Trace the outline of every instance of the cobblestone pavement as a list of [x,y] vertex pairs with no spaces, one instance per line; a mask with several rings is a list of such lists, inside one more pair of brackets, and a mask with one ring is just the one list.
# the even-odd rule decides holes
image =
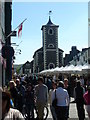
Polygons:
[[[70,103],[69,118],[68,120],[79,120],[77,114],[76,104],[75,103]],[[51,115],[50,109],[49,109],[49,115],[48,115],[48,119],[47,120],[52,120],[52,115]],[[88,116],[86,110],[85,110],[85,120],[88,120]],[[71,101],[75,100],[72,98]],[[49,107],[48,107],[49,108]]]

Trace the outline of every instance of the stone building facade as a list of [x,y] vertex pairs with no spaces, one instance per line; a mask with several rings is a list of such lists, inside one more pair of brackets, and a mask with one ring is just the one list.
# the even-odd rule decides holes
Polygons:
[[49,15],[49,20],[47,24],[42,26],[41,31],[42,29],[42,44],[43,46],[34,53],[33,58],[34,59],[33,62],[33,73],[36,73],[46,69],[49,69],[54,68],[58,66],[59,67],[63,65],[63,49],[62,51],[59,47],[58,49],[58,31],[59,25],[56,25],[52,23],[50,16]]

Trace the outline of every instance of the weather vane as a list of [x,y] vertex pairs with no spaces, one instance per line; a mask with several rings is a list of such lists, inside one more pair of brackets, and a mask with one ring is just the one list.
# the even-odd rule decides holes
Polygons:
[[49,11],[49,18],[51,16],[52,12],[53,11]]

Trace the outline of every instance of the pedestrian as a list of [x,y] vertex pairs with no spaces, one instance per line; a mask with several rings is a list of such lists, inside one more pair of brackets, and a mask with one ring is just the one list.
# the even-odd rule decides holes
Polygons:
[[57,83],[54,81],[52,81],[52,89],[49,90],[49,100],[51,113],[52,114],[53,120],[57,120],[56,112],[54,107],[52,105],[52,95],[53,91],[55,91],[57,87]]
[[47,78],[47,80],[46,84],[48,88],[48,93],[50,89],[51,89],[52,85],[51,79],[49,75]]
[[[33,87],[31,83],[29,83],[27,87],[27,89],[25,94],[26,104],[25,102],[27,110],[28,120],[31,118],[32,118],[32,120],[34,119],[34,94]],[[30,115],[31,115],[31,116],[30,117]]]
[[83,96],[85,101],[85,107],[88,114],[88,116],[89,120],[90,120],[90,84],[87,88],[87,90]]
[[[21,113],[22,111],[22,110],[25,100],[24,102],[25,96],[25,86],[21,84],[21,82],[19,78],[17,78],[16,81],[16,88],[18,93],[17,100],[17,105],[18,111],[19,109]],[[22,80],[22,82],[23,82],[23,81]]]
[[85,118],[85,114],[84,105],[84,101],[83,94],[85,93],[85,89],[84,88],[81,84],[80,80],[79,79],[76,83],[76,87],[74,89],[74,96],[76,104],[78,116],[79,118],[79,120],[84,120]]
[[67,116],[69,119],[69,112],[70,102],[71,92],[70,85],[68,83],[68,79],[66,77],[64,80],[64,90],[65,88],[68,92],[69,96],[69,103],[67,112]]
[[38,118],[39,120],[43,120],[44,110],[45,105],[47,105],[48,101],[48,88],[44,83],[43,85],[44,80],[43,77],[39,77],[38,80],[38,85],[35,86],[35,95],[36,105],[38,113]]
[[[9,119],[16,120],[24,120],[24,118],[22,114],[19,110],[11,108],[10,105],[11,107],[10,100],[10,93],[6,91],[4,91],[0,86],[0,95],[2,95],[2,97],[0,97],[0,101],[3,101],[1,102],[0,103],[2,103],[2,116],[1,120],[11,120]],[[0,117],[1,117],[1,116],[0,115]]]
[[9,90],[11,97],[12,100],[14,104],[14,108],[17,108],[18,102],[18,92],[16,86],[16,84],[12,79],[9,83]]
[[80,76],[80,79],[79,79],[81,83],[81,84],[84,88],[84,80],[83,76]]
[[[66,89],[64,89],[64,85],[63,81],[59,81],[58,88],[57,86],[56,93],[57,103],[56,112],[57,116],[57,120],[67,120],[68,119],[67,116],[67,108],[69,104],[69,97],[68,93]],[[52,102],[54,100],[55,96],[55,92],[53,92],[52,95]]]

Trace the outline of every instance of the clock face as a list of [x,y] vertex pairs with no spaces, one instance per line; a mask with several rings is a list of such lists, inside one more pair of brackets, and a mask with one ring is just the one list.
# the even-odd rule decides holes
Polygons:
[[48,31],[49,36],[50,35],[53,35],[54,33],[53,29],[51,27]]

